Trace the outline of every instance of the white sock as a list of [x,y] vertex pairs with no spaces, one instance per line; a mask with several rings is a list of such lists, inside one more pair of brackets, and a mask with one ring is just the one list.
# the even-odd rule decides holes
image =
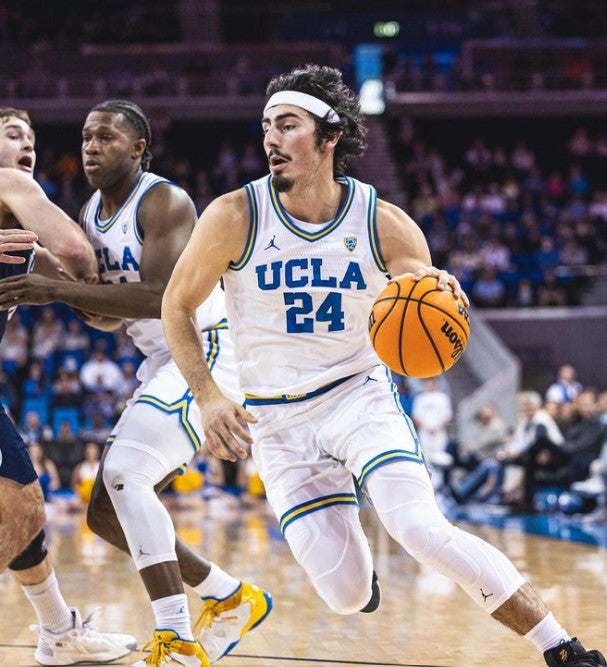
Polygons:
[[191,629],[190,617],[186,594],[177,594],[152,601],[152,606],[157,630],[172,630],[177,633],[181,639],[192,641],[194,638]]
[[524,637],[533,643],[541,653],[557,646],[562,642],[569,641],[571,638],[555,619],[551,612],[530,631]]
[[199,596],[203,598],[210,597],[220,600],[227,598],[237,590],[241,582],[224,571],[214,563],[212,563],[209,575],[199,584],[194,589]]
[[21,586],[24,592],[36,612],[41,627],[54,633],[62,633],[73,628],[73,616],[60,591],[54,569],[42,583]]

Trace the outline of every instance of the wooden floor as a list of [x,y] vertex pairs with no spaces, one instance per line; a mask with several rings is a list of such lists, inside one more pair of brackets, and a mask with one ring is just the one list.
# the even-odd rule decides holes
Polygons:
[[[214,499],[172,512],[181,538],[234,574],[270,589],[274,597],[274,610],[265,623],[244,639],[232,655],[221,660],[222,667],[385,665],[441,667],[519,667],[545,664],[529,642],[510,633],[482,612],[448,579],[416,564],[386,534],[366,509],[365,522],[382,588],[382,605],[376,613],[341,617],[327,611],[292,558],[265,506],[243,511],[223,499]],[[466,526],[504,551],[522,572],[535,583],[562,624],[588,647],[607,649],[607,550],[486,527]],[[100,629],[131,632],[143,643],[152,635],[153,619],[145,591],[130,560],[87,531],[82,515],[59,511],[49,518],[49,545],[68,604],[78,606],[84,614],[99,605],[102,609],[95,622]],[[27,629],[35,620],[33,611],[8,573],[0,577],[2,612],[0,619],[0,666],[32,666],[35,635]],[[191,597],[193,616],[197,609],[196,597]]]

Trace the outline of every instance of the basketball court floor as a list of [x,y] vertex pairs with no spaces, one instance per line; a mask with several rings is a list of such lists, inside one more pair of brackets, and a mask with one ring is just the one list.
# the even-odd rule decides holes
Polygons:
[[[368,507],[362,511],[382,589],[382,604],[376,613],[342,617],[331,614],[317,597],[299,566],[295,563],[265,503],[247,509],[228,497],[207,501],[196,499],[171,509],[181,538],[235,575],[265,587],[274,594],[274,610],[267,620],[238,645],[233,654],[218,663],[224,667],[330,667],[384,665],[403,667],[522,667],[545,664],[532,645],[491,620],[446,578],[419,565],[389,538]],[[544,526],[529,524],[534,534],[527,533],[525,519],[484,514],[478,510],[457,521],[461,527],[472,530],[505,552],[522,572],[535,583],[562,624],[588,647],[607,649],[607,528],[605,524],[547,517]],[[99,629],[133,633],[143,645],[152,635],[153,619],[143,586],[130,560],[92,534],[85,526],[84,514],[53,508],[48,527],[50,548],[68,604],[79,607],[84,617],[96,607],[102,608],[94,622]],[[0,577],[2,612],[0,619],[0,667],[32,666],[35,636],[27,627],[36,619],[20,590],[6,573]],[[190,598],[193,617],[198,611],[194,594]],[[130,664],[134,657],[116,664]]]

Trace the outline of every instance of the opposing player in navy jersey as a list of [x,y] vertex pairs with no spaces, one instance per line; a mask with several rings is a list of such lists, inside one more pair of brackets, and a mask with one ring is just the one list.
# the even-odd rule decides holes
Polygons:
[[[247,454],[239,439],[252,442],[252,453],[271,504],[293,553],[330,609],[342,614],[375,610],[379,604],[379,591],[374,578],[371,552],[360,522],[353,476],[368,496],[386,529],[414,558],[451,578],[486,612],[535,644],[550,665],[605,666],[603,655],[586,650],[559,625],[536,592],[501,552],[477,537],[453,526],[440,512],[411,420],[402,410],[387,373],[375,354],[366,331],[372,303],[390,275],[437,276],[439,288],[462,293],[455,277],[432,266],[426,239],[414,221],[398,207],[378,199],[373,187],[343,175],[346,159],[363,153],[364,133],[358,100],[334,68],[309,65],[271,80],[261,123],[270,174],[214,201],[203,213],[167,287],[163,302],[163,322],[168,344],[199,405],[209,446],[218,457],[234,460]],[[200,335],[192,323],[192,314],[222,276],[226,290],[228,314],[248,410],[223,395],[203,362]]]
[[[156,624],[147,665],[161,665],[166,657],[189,667],[205,666],[231,650],[244,634],[264,620],[272,606],[270,594],[249,582],[242,582],[177,542],[171,518],[154,489],[165,484],[182,465],[189,462],[204,440],[197,406],[186,384],[170,356],[160,322],[161,299],[170,274],[196,223],[195,205],[183,189],[148,170],[151,157],[151,132],[147,118],[138,106],[126,100],[110,100],[93,107],[82,128],[82,159],[87,180],[96,190],[81,212],[81,223],[95,250],[101,285],[94,285],[25,277],[7,282],[0,303],[9,304],[14,295],[33,304],[59,300],[75,308],[94,326],[110,329],[124,324],[133,341],[146,357],[138,372],[140,384],[112,432],[89,507],[88,521],[92,529],[111,543],[130,553],[151,598]],[[233,399],[242,401],[227,324],[223,291],[218,284],[195,318],[205,340],[204,356],[218,383]],[[194,639],[182,578],[202,597],[202,610],[194,631],[204,648]]]
[[[45,520],[43,494],[24,442],[12,421],[0,405],[0,572],[9,567],[35,609],[39,622],[39,638],[35,653],[36,662],[45,665],[65,665],[84,660],[92,663],[112,661],[128,654],[136,647],[135,638],[128,635],[104,634],[94,631],[81,617],[78,610],[69,608],[60,592],[56,576],[45,546],[43,529]],[[28,273],[33,269],[49,276],[92,281],[97,278],[97,267],[92,249],[81,229],[62,211],[49,201],[32,176],[35,165],[35,136],[27,113],[13,108],[0,108],[0,277],[5,278]],[[18,295],[12,295],[9,306],[0,312],[0,340],[4,333],[8,317],[20,302]]]

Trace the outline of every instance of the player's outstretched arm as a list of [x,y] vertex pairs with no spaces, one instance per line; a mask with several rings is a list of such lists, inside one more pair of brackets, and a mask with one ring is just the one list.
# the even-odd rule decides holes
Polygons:
[[209,449],[215,456],[232,461],[246,457],[247,452],[238,439],[250,444],[252,440],[242,423],[255,421],[253,417],[238,404],[225,397],[214,381],[206,363],[200,332],[196,323],[196,310],[208,297],[231,262],[239,257],[243,250],[247,236],[248,214],[245,192],[229,193],[214,201],[202,214],[185,249],[177,262],[164,294],[162,305],[162,320],[165,336],[172,355],[201,409],[203,426]]
[[24,229],[35,233],[40,244],[47,248],[62,264],[64,270],[77,279],[85,279],[97,273],[97,265],[93,249],[81,228],[64,212],[49,200],[38,183],[29,176],[15,169],[4,168],[0,170],[0,207],[11,212]]

